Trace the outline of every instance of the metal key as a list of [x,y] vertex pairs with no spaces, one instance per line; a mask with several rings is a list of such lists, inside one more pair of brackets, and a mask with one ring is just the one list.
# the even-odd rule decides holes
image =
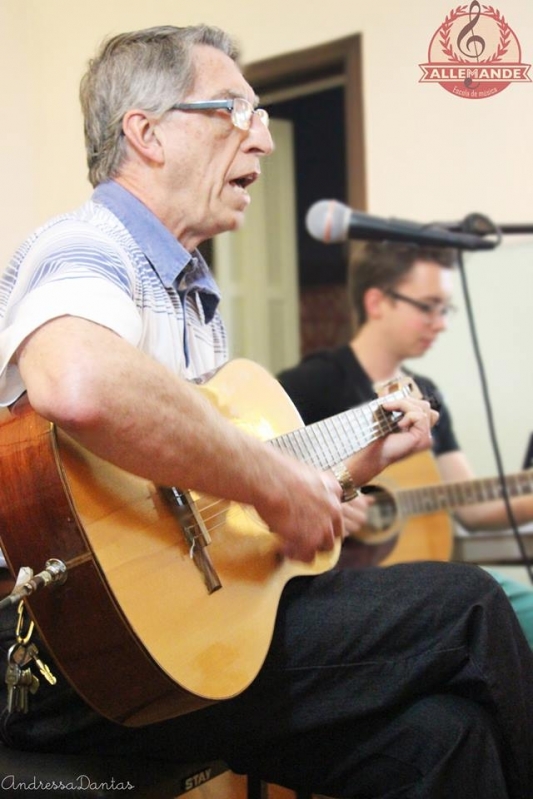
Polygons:
[[38,689],[40,684],[39,680],[32,672],[30,668],[22,669],[18,686],[17,697],[18,711],[22,713],[27,713],[29,708],[28,701],[28,693],[35,694]]
[[54,685],[57,683],[57,679],[53,674],[47,664],[45,664],[39,656],[39,652],[38,648],[34,643],[30,643],[27,647],[26,655],[27,659],[23,666],[32,661],[35,663],[41,674],[47,681],[50,685]]
[[22,642],[18,642],[10,647],[7,656],[8,663],[5,678],[7,686],[7,708],[9,713],[20,712],[27,712],[27,694],[28,688],[26,684],[27,677],[23,680],[23,669],[28,661],[27,652],[27,648]]
[[40,684],[38,678],[32,673],[30,668],[24,668],[33,658],[33,653],[28,646],[18,642],[9,649],[7,657],[8,663],[6,671],[5,680],[7,687],[7,709],[9,713],[19,712],[28,713],[28,692],[35,694]]
[[11,713],[19,712],[20,713],[27,713],[29,708],[28,699],[28,691],[35,693],[39,686],[39,681],[32,673],[30,669],[18,669],[18,673],[13,674],[13,680],[17,681],[11,692],[11,704],[8,698],[8,711]]
[[32,658],[32,654],[28,654],[28,646],[21,641],[18,641],[10,647],[7,655],[8,663],[15,663],[21,670],[29,663]]
[[7,665],[5,677],[5,681],[7,686],[7,707],[8,713],[12,713],[18,710],[19,700],[19,685],[22,671],[20,663],[24,658],[26,647],[20,643],[16,643],[10,647],[7,656]]
[[7,710],[10,714],[18,710],[20,698],[19,697],[19,685],[22,672],[19,666],[15,663],[9,661],[6,669],[5,680],[7,687]]

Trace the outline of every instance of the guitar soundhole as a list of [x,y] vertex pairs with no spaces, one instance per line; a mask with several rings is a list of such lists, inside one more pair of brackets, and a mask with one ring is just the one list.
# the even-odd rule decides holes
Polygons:
[[378,565],[390,554],[396,545],[398,538],[397,534],[393,527],[397,514],[396,505],[391,494],[379,486],[370,484],[362,487],[362,493],[373,496],[374,501],[368,510],[367,524],[356,532],[352,533],[343,543],[338,564],[339,568],[358,568]]
[[392,494],[381,487],[372,484],[362,487],[362,493],[372,496],[374,501],[369,509],[367,521],[366,530],[373,531],[377,533],[385,531],[395,523],[397,516],[397,507]]

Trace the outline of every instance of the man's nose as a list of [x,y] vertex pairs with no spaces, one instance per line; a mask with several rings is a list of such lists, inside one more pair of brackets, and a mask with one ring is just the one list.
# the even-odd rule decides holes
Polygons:
[[269,155],[274,151],[275,147],[273,139],[269,129],[259,117],[253,114],[251,123],[246,142],[249,148],[262,155]]

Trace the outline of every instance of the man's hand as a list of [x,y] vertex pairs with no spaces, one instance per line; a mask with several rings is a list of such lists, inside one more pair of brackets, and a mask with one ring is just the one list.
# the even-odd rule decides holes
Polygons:
[[344,533],[340,485],[331,472],[321,472],[291,459],[287,459],[286,464],[289,469],[284,469],[283,487],[271,492],[255,505],[257,511],[272,531],[278,534],[281,540],[281,551],[286,557],[310,563],[318,551],[328,551],[333,548],[336,537],[343,537]]
[[374,442],[348,460],[347,465],[357,486],[368,482],[390,464],[411,454],[431,447],[431,427],[438,421],[438,413],[431,409],[429,402],[416,398],[410,397],[402,399],[388,401],[382,405],[386,411],[400,411],[404,414],[397,424],[398,430]]
[[438,420],[439,416],[438,412],[432,409],[428,401],[411,397],[397,401],[390,401],[383,404],[383,408],[388,411],[400,411],[404,414],[397,424],[398,432],[390,435],[385,438],[382,451],[388,465],[415,452],[431,448],[431,429]]
[[344,523],[344,534],[345,538],[352,536],[357,536],[357,533],[366,525],[368,517],[368,511],[370,506],[374,500],[370,494],[364,494],[360,493],[356,498],[348,502],[343,503],[342,508]]
[[[343,536],[357,531],[365,523],[370,498],[362,496],[349,503],[340,504],[342,492],[340,485],[331,472],[319,472],[296,461],[284,459],[283,488],[279,488],[280,476],[269,472],[262,487],[266,489],[267,482],[276,482],[276,487],[263,492],[254,505],[272,531],[276,532],[282,540],[282,552],[288,557],[310,562],[317,551],[332,549],[336,536]],[[403,415],[398,424],[398,431],[378,440],[348,460],[347,464],[355,484],[359,486],[368,482],[392,462],[416,451],[428,448],[431,444],[430,427],[436,422],[438,415],[426,401],[412,398],[388,401],[384,406],[387,411],[400,411]]]

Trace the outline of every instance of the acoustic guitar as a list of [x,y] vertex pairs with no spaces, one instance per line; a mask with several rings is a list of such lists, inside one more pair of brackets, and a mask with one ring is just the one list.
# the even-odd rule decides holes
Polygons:
[[[420,560],[450,560],[453,544],[453,524],[449,512],[461,507],[501,499],[503,495],[502,483],[498,477],[482,478],[453,482],[441,482],[435,458],[430,451],[423,451],[393,464],[383,471],[377,479],[362,490],[372,495],[374,502],[369,509],[368,524],[356,534],[357,540],[377,549],[375,559],[383,565]],[[533,469],[505,476],[505,488],[510,498],[533,493]]]
[[[14,575],[23,565],[39,571],[49,559],[60,559],[67,567],[67,581],[30,595],[25,601],[46,644],[67,679],[94,709],[116,722],[135,727],[173,717],[242,692],[256,676],[268,651],[281,591],[291,576],[321,573],[335,565],[341,543],[330,553],[319,553],[310,565],[281,557],[278,537],[268,530],[253,508],[175,487],[158,487],[95,456],[58,428],[29,410],[23,416],[0,423],[0,543]],[[277,381],[258,365],[242,360],[229,362],[198,388],[228,420],[255,436],[324,471],[396,428],[401,414],[384,412],[383,401],[408,396],[409,384],[384,397],[307,427]]]

